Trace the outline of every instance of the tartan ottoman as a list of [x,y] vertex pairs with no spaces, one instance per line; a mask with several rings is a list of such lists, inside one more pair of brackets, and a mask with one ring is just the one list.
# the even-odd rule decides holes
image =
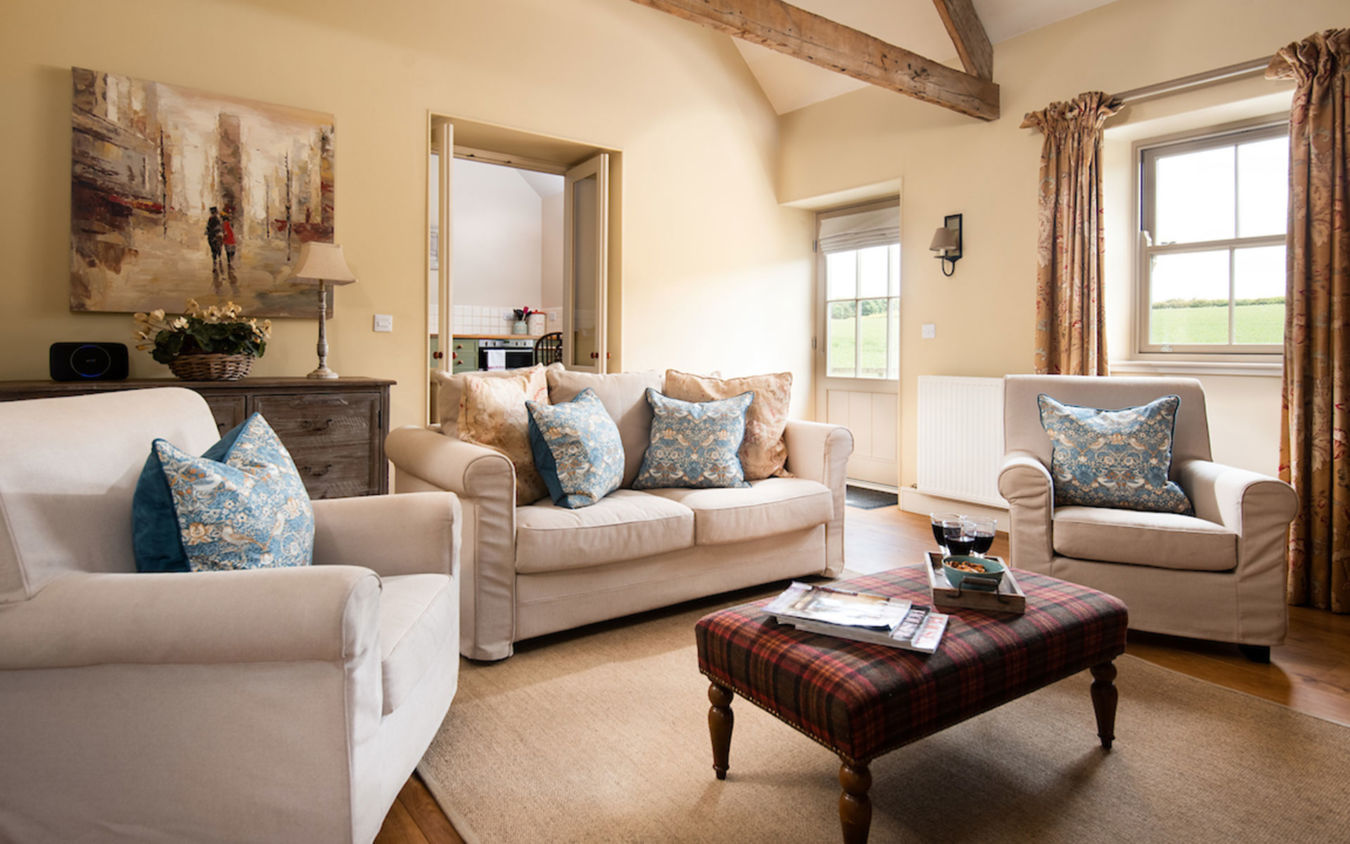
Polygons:
[[[709,721],[716,777],[726,779],[733,715],[730,706],[735,692],[836,753],[841,761],[840,818],[845,842],[866,842],[871,816],[869,763],[876,757],[1088,668],[1092,674],[1091,697],[1102,747],[1111,748],[1117,698],[1113,660],[1125,650],[1127,613],[1124,603],[1105,593],[1019,569],[1016,576],[1027,596],[1027,611],[1021,616],[954,610],[937,652],[931,655],[806,632],[776,622],[762,611],[767,599],[714,612],[696,622],[699,670],[711,680]],[[918,565],[839,582],[844,588],[904,598],[923,605],[929,601],[926,574]]]

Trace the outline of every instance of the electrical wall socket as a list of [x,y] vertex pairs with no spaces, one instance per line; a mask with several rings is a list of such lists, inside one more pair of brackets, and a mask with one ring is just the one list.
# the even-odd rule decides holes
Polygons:
[[936,327],[935,323],[924,323],[921,327],[921,335],[922,339],[935,339],[936,335]]
[[393,316],[389,314],[375,314],[373,317],[373,331],[378,332],[393,332]]

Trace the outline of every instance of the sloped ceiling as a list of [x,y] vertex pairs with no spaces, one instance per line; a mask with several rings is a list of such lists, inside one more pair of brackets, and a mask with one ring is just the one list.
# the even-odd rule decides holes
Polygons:
[[[790,0],[792,4],[952,67],[962,68],[932,0]],[[864,87],[868,84],[739,39],[732,39],[776,112],[781,114]],[[1107,4],[1114,0],[972,0],[993,44]],[[996,47],[994,66],[994,82],[999,79]]]

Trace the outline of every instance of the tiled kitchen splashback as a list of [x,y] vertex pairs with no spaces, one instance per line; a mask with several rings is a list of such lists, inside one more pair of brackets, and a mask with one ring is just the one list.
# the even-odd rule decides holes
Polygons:
[[[498,335],[511,334],[511,325],[514,320],[514,306],[501,307],[493,306],[455,305],[452,312],[452,329],[455,334],[467,334],[476,333]],[[547,316],[547,331],[561,331],[561,308],[543,309]]]

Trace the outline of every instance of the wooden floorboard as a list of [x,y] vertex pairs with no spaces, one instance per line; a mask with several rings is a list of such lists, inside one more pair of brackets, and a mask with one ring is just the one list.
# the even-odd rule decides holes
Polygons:
[[[1350,725],[1350,636],[1350,617],[1307,608],[1292,607],[1286,644],[1273,648],[1270,665],[1249,662],[1234,645],[1131,631],[1126,653],[1200,679],[1290,706],[1299,711]],[[846,562],[849,571],[864,573],[883,570],[919,559],[934,546],[927,517],[903,512],[894,506],[867,510],[851,507],[847,509]],[[376,841],[382,844],[463,844],[461,839],[419,777],[414,775],[403,788]],[[990,553],[1007,558],[1008,548],[1006,534],[1000,534]]]

